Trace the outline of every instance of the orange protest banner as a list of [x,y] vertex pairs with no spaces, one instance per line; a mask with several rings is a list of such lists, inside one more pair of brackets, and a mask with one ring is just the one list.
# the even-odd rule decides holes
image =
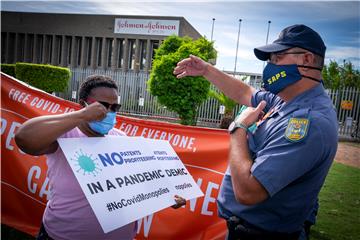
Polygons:
[[[227,160],[229,145],[229,137],[226,131],[222,130],[195,127],[131,118],[117,115],[117,127],[129,136],[141,136],[147,138],[168,140],[206,196],[190,200],[185,207],[176,210],[169,208],[142,219],[138,220],[138,232],[137,239],[224,239],[226,232],[226,222],[217,216],[216,200],[222,179],[227,166]],[[43,212],[50,193],[46,173],[47,169],[45,156],[36,157],[25,154],[17,147],[14,138],[17,128],[28,119],[41,115],[58,114],[69,112],[79,109],[81,105],[58,98],[27,85],[1,72],[1,170],[2,206],[1,221],[5,224],[35,236],[39,229]]]

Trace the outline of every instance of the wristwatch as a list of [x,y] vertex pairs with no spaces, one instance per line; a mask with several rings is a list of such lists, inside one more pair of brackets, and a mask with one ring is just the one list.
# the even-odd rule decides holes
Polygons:
[[236,119],[229,125],[228,132],[231,134],[235,132],[238,128],[241,128],[245,130],[246,131],[248,130],[247,126],[244,125],[244,124],[236,122]]

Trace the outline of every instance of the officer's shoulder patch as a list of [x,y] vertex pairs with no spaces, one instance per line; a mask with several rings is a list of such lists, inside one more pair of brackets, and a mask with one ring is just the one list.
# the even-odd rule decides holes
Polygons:
[[308,131],[309,125],[309,119],[307,118],[290,118],[285,132],[285,138],[290,141],[293,142],[299,142],[303,140],[306,136]]

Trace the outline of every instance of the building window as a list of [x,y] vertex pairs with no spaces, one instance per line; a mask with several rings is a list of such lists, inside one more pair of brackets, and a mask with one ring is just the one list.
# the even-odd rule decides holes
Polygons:
[[86,37],[85,40],[86,54],[85,59],[86,57],[86,66],[91,66],[91,62],[92,50],[92,38],[90,37]]
[[113,50],[113,39],[111,38],[106,38],[106,51],[107,63],[107,67],[109,67],[110,68],[112,64]]
[[66,61],[65,65],[69,65],[71,64],[72,48],[72,37],[70,36],[66,36],[65,40],[66,56]]
[[46,35],[46,40],[45,44],[46,42],[45,57],[45,63],[51,63],[52,53],[52,36],[50,35]]
[[124,40],[122,39],[117,39],[117,67],[119,68],[123,68],[124,58],[123,60],[124,44]]
[[147,40],[140,40],[140,70],[143,70],[145,68],[146,64],[146,60]]
[[150,48],[152,59],[151,57],[151,61],[150,59],[151,62],[150,67],[152,64],[152,60],[154,59],[155,55],[155,50],[159,48],[159,41],[157,40],[152,40],[151,43],[151,50]]
[[128,42],[128,69],[129,69],[133,70],[135,66],[135,40],[133,39],[129,39]]
[[26,61],[31,62],[33,61],[34,47],[34,34],[28,34],[27,39],[27,46],[25,47],[26,49],[27,54]]
[[96,50],[96,54],[97,66],[101,66],[102,62],[102,38],[96,38],[95,42],[96,46],[95,44]]
[[5,56],[6,51],[7,39],[7,34],[6,32],[2,32],[1,35],[1,61],[2,63],[6,62],[6,54]]
[[14,63],[15,46],[15,42],[16,34],[14,33],[7,33],[9,34],[8,41],[9,39],[8,46],[8,56],[7,63]]
[[56,36],[55,47],[56,47],[55,50],[57,52],[53,54],[56,54],[56,64],[59,65],[61,64],[62,52],[62,36]]
[[44,36],[42,35],[37,35],[36,44],[36,54],[37,58],[35,62],[38,63],[42,63],[43,61],[43,42]]
[[75,51],[76,57],[75,55],[76,59],[76,65],[79,66],[81,65],[81,59],[82,41],[82,37],[75,37]]
[[19,61],[24,61],[24,57],[25,41],[25,34],[21,33],[19,35],[18,33],[17,48],[17,53],[16,60]]

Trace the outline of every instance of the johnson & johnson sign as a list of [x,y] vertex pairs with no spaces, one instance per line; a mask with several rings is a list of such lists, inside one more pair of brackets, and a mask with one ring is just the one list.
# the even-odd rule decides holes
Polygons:
[[167,20],[145,19],[136,19],[120,18],[116,18],[115,21],[114,33],[129,34],[152,35],[159,35],[168,36],[173,34],[178,35],[179,31],[179,20]]

